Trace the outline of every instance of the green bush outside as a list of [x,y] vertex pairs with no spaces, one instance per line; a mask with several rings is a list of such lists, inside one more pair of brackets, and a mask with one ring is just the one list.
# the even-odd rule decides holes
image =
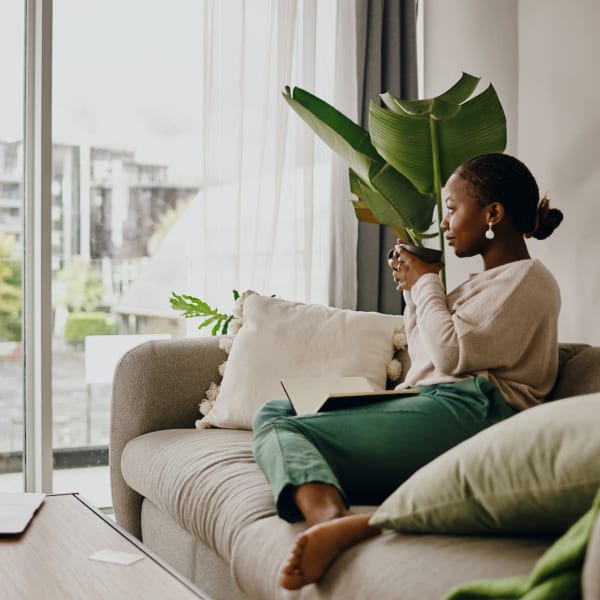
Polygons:
[[22,305],[21,282],[21,262],[15,258],[15,235],[0,233],[0,340],[20,341],[22,336]]
[[0,281],[0,340],[15,341],[21,341],[22,336],[21,295],[20,287],[8,284],[5,282]]
[[117,324],[113,318],[105,313],[101,312],[73,312],[68,315],[66,320],[64,336],[66,341],[72,344],[83,343],[86,336],[93,335],[112,335],[118,333]]

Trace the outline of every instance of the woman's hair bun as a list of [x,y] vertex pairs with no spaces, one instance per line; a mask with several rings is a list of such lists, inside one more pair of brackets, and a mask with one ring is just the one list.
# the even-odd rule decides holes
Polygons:
[[550,236],[563,220],[563,213],[558,209],[554,208],[550,208],[550,202],[547,196],[544,196],[539,203],[537,211],[538,217],[538,225],[531,235],[535,238],[541,240]]

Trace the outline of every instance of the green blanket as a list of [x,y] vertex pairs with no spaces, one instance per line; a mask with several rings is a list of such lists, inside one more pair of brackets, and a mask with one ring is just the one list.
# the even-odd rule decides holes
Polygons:
[[590,510],[583,516],[560,538],[550,547],[538,561],[529,576],[519,576],[505,579],[477,581],[460,586],[452,591],[446,600],[500,599],[505,600],[567,600],[581,598],[581,574],[588,541],[597,515],[600,508],[600,491],[599,491]]

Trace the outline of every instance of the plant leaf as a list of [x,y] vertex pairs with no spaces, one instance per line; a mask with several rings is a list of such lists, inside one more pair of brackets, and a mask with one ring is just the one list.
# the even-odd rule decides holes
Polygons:
[[430,194],[433,190],[433,177],[431,137],[429,125],[429,118],[425,118],[396,113],[384,109],[371,102],[369,116],[369,127],[373,143],[381,155],[392,167],[406,176],[419,192]]
[[[442,186],[462,161],[480,154],[503,151],[506,145],[506,119],[500,101],[491,84],[485,91],[458,107],[443,100],[450,95],[448,91],[432,101],[432,116],[440,118],[437,125]],[[421,193],[430,193],[434,191],[434,181],[430,124],[428,119],[392,112],[372,103],[370,109],[370,127],[373,144],[388,163],[407,177]],[[463,85],[450,96],[462,97],[478,78],[468,77]]]
[[380,95],[380,97],[386,106],[393,112],[402,115],[407,115],[426,118],[430,111],[432,103],[430,99],[408,100],[398,98],[387,92]]
[[470,97],[475,90],[481,78],[463,72],[460,80],[445,92],[442,94],[436,97],[436,99],[455,104],[461,104]]
[[192,317],[208,315],[216,313],[216,309],[212,309],[203,301],[193,296],[185,295],[178,295],[173,292],[169,300],[172,308],[176,310],[186,311],[182,315],[187,318]]
[[283,93],[283,97],[294,110],[331,149],[339,155],[364,179],[368,179],[368,175],[373,163],[383,164],[383,160],[373,145],[368,132],[329,104],[297,86],[290,93],[290,88],[286,87]]
[[463,162],[478,155],[495,152],[503,152],[506,146],[506,119],[502,106],[494,88],[491,84],[485,91],[462,105],[461,111],[453,118],[439,121],[438,126],[442,186],[456,168]]
[[190,305],[194,307],[198,310],[209,314],[216,312],[216,309],[212,309],[207,303],[196,297],[188,295],[182,295],[182,298],[187,301]]
[[377,191],[401,214],[406,228],[420,233],[428,230],[432,223],[433,215],[436,205],[436,199],[434,194],[423,194],[417,191],[404,176],[389,165],[388,164],[371,178],[373,188]]
[[198,327],[199,330],[208,326],[214,322],[219,319],[219,315],[214,315],[210,317],[209,317],[202,322]]
[[222,329],[222,333],[223,335],[227,335],[230,322],[233,320],[233,315],[229,315],[225,322],[224,323]]
[[417,244],[420,237],[413,232],[423,232],[430,226],[435,205],[435,197],[421,194],[415,190],[403,176],[387,164],[378,174],[371,178],[376,188],[372,188],[358,177],[356,173],[350,171],[350,180],[351,190],[368,205],[372,213],[378,221],[398,230],[406,231],[406,235]]
[[216,336],[219,332],[222,322],[226,316],[222,315],[221,315],[219,319],[217,319],[216,323],[212,329],[211,334],[212,336]]
[[461,105],[447,102],[438,98],[437,98],[432,101],[431,116],[438,120],[442,120],[456,116],[461,109]]
[[392,112],[414,116],[423,117],[423,118],[432,113],[437,116],[435,108],[436,101],[440,101],[446,104],[450,104],[459,105],[470,97],[479,83],[480,78],[463,72],[460,80],[445,92],[439,96],[429,99],[406,100],[394,96],[388,92],[380,95],[383,102]]
[[353,203],[356,217],[359,221],[364,222],[381,225],[382,224],[375,216],[367,203],[362,200],[353,200]]

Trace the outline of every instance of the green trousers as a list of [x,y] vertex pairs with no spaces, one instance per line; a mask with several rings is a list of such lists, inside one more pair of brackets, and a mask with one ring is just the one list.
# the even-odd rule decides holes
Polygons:
[[487,427],[515,414],[516,410],[507,403],[497,389],[482,376],[454,383],[421,387],[421,394],[388,399],[348,409],[298,416],[287,400],[270,400],[260,409],[254,420],[253,450],[256,461],[269,481],[280,517],[291,522],[301,520],[301,515],[291,497],[292,487],[311,482],[329,483],[337,488],[346,504],[379,504],[415,471],[445,451]]

